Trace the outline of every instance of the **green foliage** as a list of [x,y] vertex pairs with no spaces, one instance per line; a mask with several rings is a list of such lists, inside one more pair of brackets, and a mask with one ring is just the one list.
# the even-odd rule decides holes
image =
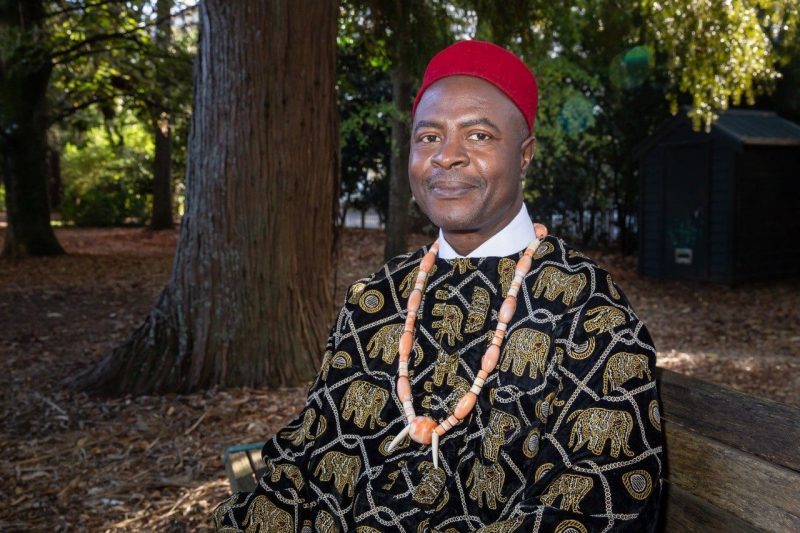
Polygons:
[[692,95],[692,108],[689,114],[697,129],[703,123],[707,131],[717,115],[716,111],[726,109],[730,104],[739,105],[743,98],[751,106],[755,101],[755,95],[771,88],[779,76],[774,64],[780,59],[775,53],[775,45],[791,38],[796,29],[799,6],[797,0],[729,0],[725,2],[706,0],[642,0],[643,17],[648,21],[648,30],[658,49],[667,56],[667,68],[673,88],[668,95],[672,113],[678,113],[678,91]]
[[102,226],[128,224],[144,224],[151,209],[152,165],[153,142],[151,133],[140,123],[133,121],[119,129],[120,143],[111,143],[109,131],[98,125],[65,144],[62,159],[62,178],[64,182],[64,192],[61,206],[63,219],[80,226]]

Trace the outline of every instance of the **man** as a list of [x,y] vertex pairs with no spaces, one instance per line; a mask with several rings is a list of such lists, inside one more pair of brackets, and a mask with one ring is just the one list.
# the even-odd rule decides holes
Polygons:
[[233,495],[214,512],[219,531],[534,531],[581,532],[614,530],[645,531],[654,528],[661,486],[662,456],[659,410],[654,379],[655,350],[649,334],[607,272],[556,237],[537,238],[522,200],[522,182],[534,152],[533,126],[537,100],[536,79],[516,56],[490,43],[467,41],[450,46],[431,59],[414,106],[409,172],[412,191],[419,206],[441,230],[437,245],[395,258],[370,277],[352,285],[330,336],[321,369],[302,413],[265,445],[264,456],[270,470],[253,493]]

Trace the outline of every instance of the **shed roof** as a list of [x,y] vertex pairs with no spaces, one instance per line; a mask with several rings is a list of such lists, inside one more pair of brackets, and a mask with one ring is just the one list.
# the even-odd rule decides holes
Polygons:
[[[743,145],[796,146],[800,146],[800,125],[794,123],[779,116],[775,112],[754,110],[731,109],[721,113],[719,117],[712,125],[712,129],[725,135],[737,143]],[[686,109],[682,109],[682,113],[668,120],[649,137],[639,144],[634,150],[634,158],[638,159],[655,146],[675,128],[689,121],[685,114]]]
[[713,126],[744,144],[773,145],[800,145],[800,126],[781,117],[770,111],[730,110],[722,114]]

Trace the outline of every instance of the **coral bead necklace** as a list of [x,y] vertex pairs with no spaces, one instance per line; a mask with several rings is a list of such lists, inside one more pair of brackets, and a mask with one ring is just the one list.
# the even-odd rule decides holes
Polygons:
[[420,263],[417,278],[408,299],[405,324],[399,340],[398,353],[399,357],[397,382],[396,386],[399,399],[402,403],[407,422],[406,427],[392,440],[387,449],[391,452],[407,435],[415,442],[425,445],[431,445],[434,467],[438,469],[438,451],[439,439],[449,430],[462,422],[473,410],[484,384],[497,365],[500,357],[500,350],[508,325],[516,310],[517,296],[525,276],[531,268],[533,256],[540,243],[540,239],[547,235],[547,230],[542,224],[534,224],[536,237],[528,246],[516,264],[513,279],[498,313],[498,320],[491,343],[483,355],[481,361],[481,368],[478,372],[469,391],[460,398],[452,414],[439,423],[427,416],[417,416],[414,410],[408,366],[414,342],[415,325],[427,278],[435,262],[439,249],[438,239],[433,244]]

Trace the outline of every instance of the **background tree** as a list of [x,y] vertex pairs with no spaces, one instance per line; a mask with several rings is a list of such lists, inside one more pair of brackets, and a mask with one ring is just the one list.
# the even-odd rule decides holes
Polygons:
[[46,95],[53,67],[51,46],[47,33],[45,3],[38,0],[1,0],[0,5],[0,162],[6,197],[7,227],[2,255],[9,257],[29,255],[56,255],[64,252],[57,240],[50,225],[47,185],[47,141],[48,113]]
[[331,282],[336,198],[338,141],[335,112],[336,2],[283,0],[274,2],[209,0],[200,4],[201,38],[195,72],[195,95],[187,172],[187,200],[172,275],[147,319],[126,342],[78,379],[74,384],[102,393],[150,393],[193,390],[213,385],[232,386],[286,385],[306,381],[315,373],[333,307]]
[[[154,107],[153,120],[154,125],[155,147],[153,181],[153,206],[151,224],[153,230],[173,228],[173,211],[171,165],[171,146],[170,111],[165,105]],[[168,53],[171,42],[171,10],[173,6],[173,0],[157,0],[156,14],[157,18],[155,45],[161,53]],[[160,79],[163,94],[171,90],[168,77]]]

